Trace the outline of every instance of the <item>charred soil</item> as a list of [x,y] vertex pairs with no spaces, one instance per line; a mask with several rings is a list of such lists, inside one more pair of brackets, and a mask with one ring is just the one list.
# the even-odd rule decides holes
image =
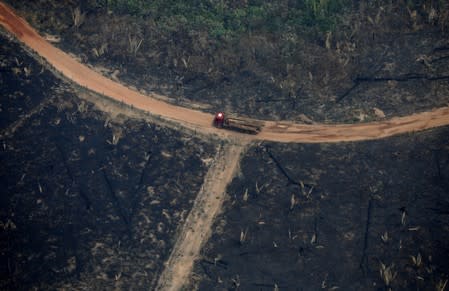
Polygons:
[[143,120],[111,116],[101,112],[90,103],[77,97],[72,87],[58,80],[44,68],[34,62],[12,42],[3,39],[0,53],[2,57],[1,78],[2,86],[0,172],[1,201],[0,214],[0,290],[16,290],[70,288],[92,290],[119,288],[130,290],[146,288],[154,284],[165,260],[169,257],[179,226],[183,223],[202,184],[208,165],[206,161],[214,156],[215,147],[190,136],[149,123]]
[[[2,38],[1,57],[0,186],[2,190],[0,213],[0,289],[148,289],[154,285],[171,250],[177,233],[200,190],[207,167],[213,159],[215,148],[195,137],[141,120],[103,114],[87,101],[79,99],[73,87],[57,80],[41,65],[33,61],[14,43]],[[376,1],[377,6],[354,0],[342,21],[327,33],[312,30],[284,31],[247,31],[238,37],[215,39],[202,30],[177,29],[169,31],[161,30],[151,17],[137,17],[104,9],[91,9],[91,3],[120,3],[124,1],[81,1],[78,7],[71,1],[8,1],[49,39],[60,41],[57,45],[71,52],[107,76],[146,91],[155,91],[169,96],[168,102],[214,111],[223,110],[265,119],[288,119],[310,123],[317,121],[361,122],[417,112],[448,104],[448,78],[449,45],[447,38],[449,11],[443,2],[434,7],[420,1],[415,5]],[[448,281],[448,222],[447,218],[449,166],[448,131],[448,127],[371,142],[311,145],[259,143],[244,157],[240,173],[229,186],[224,212],[216,222],[210,239],[195,267],[190,287],[199,289],[288,290],[342,289],[348,290],[423,289],[444,289]]]
[[449,265],[446,259],[449,249],[448,209],[449,201],[449,127],[441,129],[405,135],[378,141],[340,144],[298,145],[263,143],[250,149],[241,164],[241,174],[233,180],[228,189],[229,195],[222,214],[215,223],[212,237],[203,249],[202,258],[195,264],[193,282],[189,289],[208,290],[344,290],[436,290],[448,282]]

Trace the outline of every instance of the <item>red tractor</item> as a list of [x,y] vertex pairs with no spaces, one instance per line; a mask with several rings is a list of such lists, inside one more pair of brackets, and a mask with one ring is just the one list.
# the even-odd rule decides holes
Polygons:
[[263,125],[263,123],[259,121],[250,119],[243,118],[227,117],[224,112],[216,112],[213,122],[214,126],[218,128],[224,128],[238,131],[251,134],[255,134],[259,133]]

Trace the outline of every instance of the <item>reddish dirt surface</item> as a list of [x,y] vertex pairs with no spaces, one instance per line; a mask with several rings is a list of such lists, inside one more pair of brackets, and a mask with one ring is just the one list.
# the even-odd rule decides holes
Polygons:
[[284,122],[266,122],[265,127],[259,135],[252,137],[228,131],[218,131],[212,124],[212,115],[199,111],[171,105],[156,99],[157,95],[147,96],[124,86],[101,75],[62,51],[53,46],[36,32],[25,20],[19,17],[6,4],[0,3],[0,23],[21,41],[40,55],[58,71],[76,83],[91,90],[133,107],[181,124],[186,127],[192,128],[207,134],[217,134],[223,137],[239,136],[243,139],[255,139],[286,142],[301,142],[306,143],[356,141],[382,138],[402,133],[422,130],[449,124],[449,106],[422,113],[378,122],[359,124],[313,124],[309,125]]
[[168,260],[166,264],[165,269],[159,278],[158,283],[157,290],[168,290],[173,291],[180,290],[189,279],[188,277],[191,272],[194,263],[199,257],[200,251],[204,243],[207,242],[211,234],[211,227],[216,216],[220,212],[227,193],[224,190],[233,177],[238,166],[243,152],[245,151],[245,146],[233,145],[230,144],[221,148],[217,154],[212,165],[209,170],[199,193],[196,198],[194,205],[186,221]]

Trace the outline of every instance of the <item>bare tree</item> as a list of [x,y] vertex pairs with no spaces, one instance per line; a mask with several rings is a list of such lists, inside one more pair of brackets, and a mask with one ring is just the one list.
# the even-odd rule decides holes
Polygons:
[[79,28],[83,23],[85,19],[86,13],[81,11],[80,7],[76,7],[73,11],[72,9],[72,17],[73,23],[75,28]]

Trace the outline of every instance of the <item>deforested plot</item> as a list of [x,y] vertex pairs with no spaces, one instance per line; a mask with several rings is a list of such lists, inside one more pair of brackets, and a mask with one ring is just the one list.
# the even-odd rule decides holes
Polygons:
[[[38,75],[40,71],[34,70],[28,76],[8,70],[1,77],[9,82],[3,98],[12,104],[9,108],[23,108],[23,115],[12,114],[5,106],[0,116],[10,124],[1,132],[0,169],[1,200],[0,207],[0,290],[56,289],[61,288],[84,290],[104,290],[116,288],[130,290],[151,288],[170,253],[179,227],[187,216],[215,152],[215,147],[194,137],[152,124],[142,119],[134,119],[103,113],[87,101],[78,98],[70,86],[63,84],[45,71],[40,73],[43,82],[49,81],[52,87],[36,87],[31,91],[21,84]],[[20,58],[22,52],[9,50],[6,55],[9,59]],[[18,92],[29,94],[30,102],[17,97]],[[34,65],[24,62],[23,67]]]
[[447,259],[449,234],[447,213],[449,184],[449,130],[445,128],[370,142],[340,144],[302,145],[263,143],[249,150],[241,165],[241,173],[228,187],[229,197],[222,214],[215,223],[214,234],[203,250],[201,259],[196,263],[191,288],[201,290],[386,290],[424,289],[429,290],[442,290],[449,273],[449,267]]

